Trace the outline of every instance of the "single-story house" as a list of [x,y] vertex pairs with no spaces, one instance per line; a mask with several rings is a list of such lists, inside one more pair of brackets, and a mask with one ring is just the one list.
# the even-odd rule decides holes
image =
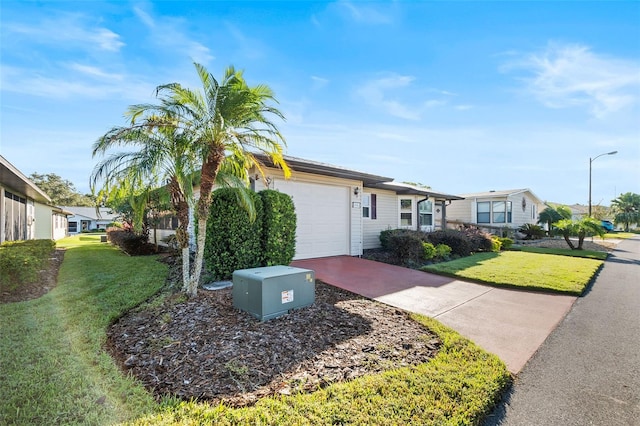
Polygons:
[[285,160],[292,170],[292,176],[285,180],[282,170],[275,168],[264,158],[266,166],[266,180],[256,173],[252,181],[252,188],[257,191],[268,188],[278,190],[291,196],[295,206],[297,216],[296,249],[295,259],[300,259],[341,255],[361,256],[364,250],[380,247],[379,235],[382,230],[401,228],[431,230],[446,227],[446,207],[453,200],[460,200],[460,197],[406,184],[393,182],[392,178],[353,170],[318,162],[286,156]]
[[101,207],[97,211],[95,207],[87,207],[65,206],[62,208],[71,213],[68,219],[68,234],[73,235],[86,231],[90,231],[100,229],[105,231],[108,224],[117,220],[119,215],[108,208]]
[[[265,163],[265,179],[255,170],[251,171],[251,188],[256,191],[270,188],[292,196],[297,216],[296,251],[294,259],[301,259],[342,255],[361,256],[364,250],[380,247],[379,235],[382,230],[401,228],[431,230],[446,228],[447,206],[454,200],[461,200],[461,197],[407,184],[393,182],[392,178],[353,170],[333,165],[288,156],[284,157],[292,172],[292,177],[285,179],[282,170],[273,166],[266,157],[260,156],[261,161]],[[175,232],[177,222],[168,216],[156,233],[158,242]],[[192,219],[190,234],[193,236]],[[153,231],[150,240],[154,242]]]
[[33,239],[51,239],[56,240],[67,236],[67,218],[68,212],[59,207],[53,206],[50,197],[7,160],[0,155],[0,242]]
[[454,200],[448,208],[447,213],[447,219],[450,225],[475,225],[490,230],[497,230],[507,228],[516,229],[525,224],[537,224],[539,212],[545,208],[545,203],[529,189],[515,189],[513,190],[495,190],[484,192],[461,194],[462,200]]

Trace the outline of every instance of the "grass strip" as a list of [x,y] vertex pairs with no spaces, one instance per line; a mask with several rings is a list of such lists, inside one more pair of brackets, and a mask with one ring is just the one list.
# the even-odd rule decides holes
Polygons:
[[122,314],[155,293],[164,285],[167,268],[152,257],[128,257],[110,245],[99,242],[99,236],[82,236],[61,240],[57,246],[68,248],[59,274],[57,287],[42,297],[32,301],[0,305],[0,361],[0,424],[112,424],[153,411],[155,403],[147,391],[130,378],[124,377],[112,359],[104,350],[107,325]]
[[480,253],[464,258],[423,267],[423,271],[499,286],[530,290],[557,292],[575,295],[581,295],[603,264],[602,260],[586,258],[561,256],[520,251],[507,251],[498,253]]
[[494,355],[489,354],[451,329],[430,318],[415,314],[413,318],[435,332],[443,342],[439,352],[433,360],[415,367],[400,368],[380,374],[362,377],[349,382],[330,386],[312,393],[263,399],[254,406],[238,409],[229,408],[223,405],[211,406],[205,403],[168,401],[159,413],[138,419],[129,424],[141,426],[148,425],[235,425],[239,424],[268,425],[370,424],[383,425],[415,424],[426,425],[476,425],[491,411],[505,387],[511,383],[511,377],[503,362]]
[[520,247],[512,247],[511,251],[518,251],[530,253],[557,255],[573,257],[578,257],[595,259],[600,260],[606,260],[608,256],[608,252],[604,251],[581,250],[561,249],[553,248],[531,247],[524,246]]

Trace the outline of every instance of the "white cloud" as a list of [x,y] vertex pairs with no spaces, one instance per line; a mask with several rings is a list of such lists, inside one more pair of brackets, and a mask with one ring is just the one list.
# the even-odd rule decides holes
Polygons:
[[103,70],[97,67],[93,66],[85,65],[77,63],[72,63],[68,65],[69,70],[70,69],[97,79],[111,81],[123,81],[123,75],[119,74],[110,73]]
[[368,3],[366,6],[361,3],[357,5],[355,3],[348,1],[338,1],[335,5],[342,11],[346,13],[352,20],[359,23],[372,24],[387,24],[393,22],[392,18],[388,12],[386,13],[371,7],[372,3]]
[[[139,102],[145,99],[151,100],[151,96],[155,87],[147,82],[134,76],[123,77],[116,74],[109,74],[95,67],[72,64],[68,68],[79,73],[70,75],[66,73],[63,77],[55,77],[45,76],[38,72],[22,68],[3,66],[0,78],[0,84],[2,91],[25,94],[44,98],[61,99],[109,99],[114,97],[132,100]],[[90,80],[83,78],[88,75],[92,78]]]
[[[395,74],[391,74],[384,77],[367,81],[355,91],[356,95],[367,104],[375,108],[380,109],[393,116],[409,120],[419,120],[424,112],[429,109],[443,106],[448,104],[448,98],[454,95],[449,92],[430,89],[422,90],[414,88],[415,77]],[[442,96],[441,98],[424,100],[418,99],[421,91],[432,93],[436,93]]]
[[506,64],[502,70],[523,69],[534,76],[524,77],[528,89],[539,101],[549,108],[586,107],[593,115],[600,118],[635,104],[638,102],[638,90],[640,86],[640,65],[636,62],[610,57],[595,53],[587,46],[572,44],[550,44],[544,51],[528,54]]
[[328,85],[329,81],[328,79],[312,75],[311,77],[312,83],[312,89],[314,90],[318,90]]
[[148,12],[139,7],[134,7],[134,12],[139,19],[150,30],[150,39],[156,46],[160,46],[164,49],[172,49],[178,52],[184,53],[190,58],[196,62],[206,65],[211,61],[215,59],[209,48],[201,43],[190,38],[190,36],[184,33],[183,28],[189,27],[183,18],[163,17],[155,18]]
[[94,26],[86,22],[87,18],[83,14],[63,13],[51,18],[43,19],[35,24],[14,23],[6,24],[4,30],[13,35],[25,37],[37,43],[52,45],[60,45],[66,48],[76,46],[90,50],[95,49],[113,52],[117,52],[125,45],[118,34],[107,28]]

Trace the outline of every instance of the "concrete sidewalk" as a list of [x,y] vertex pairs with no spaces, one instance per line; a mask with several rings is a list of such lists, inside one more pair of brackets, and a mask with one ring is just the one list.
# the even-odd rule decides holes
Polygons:
[[589,292],[577,301],[566,318],[549,337],[519,375],[506,399],[485,422],[485,426],[502,425],[640,425],[640,238],[621,241],[608,259]]
[[425,314],[451,327],[488,351],[496,354],[503,360],[512,373],[518,373],[571,308],[577,297],[501,289],[462,281],[378,262],[346,256],[294,261],[291,265],[314,270],[318,280],[408,311]]

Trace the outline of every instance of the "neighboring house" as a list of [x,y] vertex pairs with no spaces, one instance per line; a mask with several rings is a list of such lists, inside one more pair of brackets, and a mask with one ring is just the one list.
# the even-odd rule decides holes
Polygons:
[[[382,230],[400,228],[432,230],[446,226],[446,205],[452,201],[463,198],[405,184],[392,182],[392,178],[356,171],[332,165],[286,156],[285,160],[292,170],[291,179],[285,179],[281,170],[271,167],[266,167],[266,180],[253,172],[252,188],[257,191],[268,188],[278,190],[292,197],[297,214],[296,253],[294,259],[300,259],[341,255],[361,256],[364,249],[380,247],[379,235]],[[267,159],[262,158],[266,165],[270,165]]]
[[118,219],[118,215],[108,208],[99,208],[97,211],[95,207],[82,207],[66,206],[62,208],[73,214],[68,219],[68,234],[73,235],[86,231],[92,231],[98,229],[105,230],[108,224],[117,220]]
[[66,236],[68,211],[52,205],[50,197],[3,157],[0,155],[0,242],[33,239],[51,239],[56,240]]
[[506,228],[515,229],[525,224],[537,224],[539,212],[543,210],[545,206],[544,202],[540,199],[529,189],[510,190],[493,191],[465,194],[460,194],[465,200],[456,200],[452,202],[447,211],[447,218],[450,225],[462,226],[467,225],[476,225],[491,231]]

